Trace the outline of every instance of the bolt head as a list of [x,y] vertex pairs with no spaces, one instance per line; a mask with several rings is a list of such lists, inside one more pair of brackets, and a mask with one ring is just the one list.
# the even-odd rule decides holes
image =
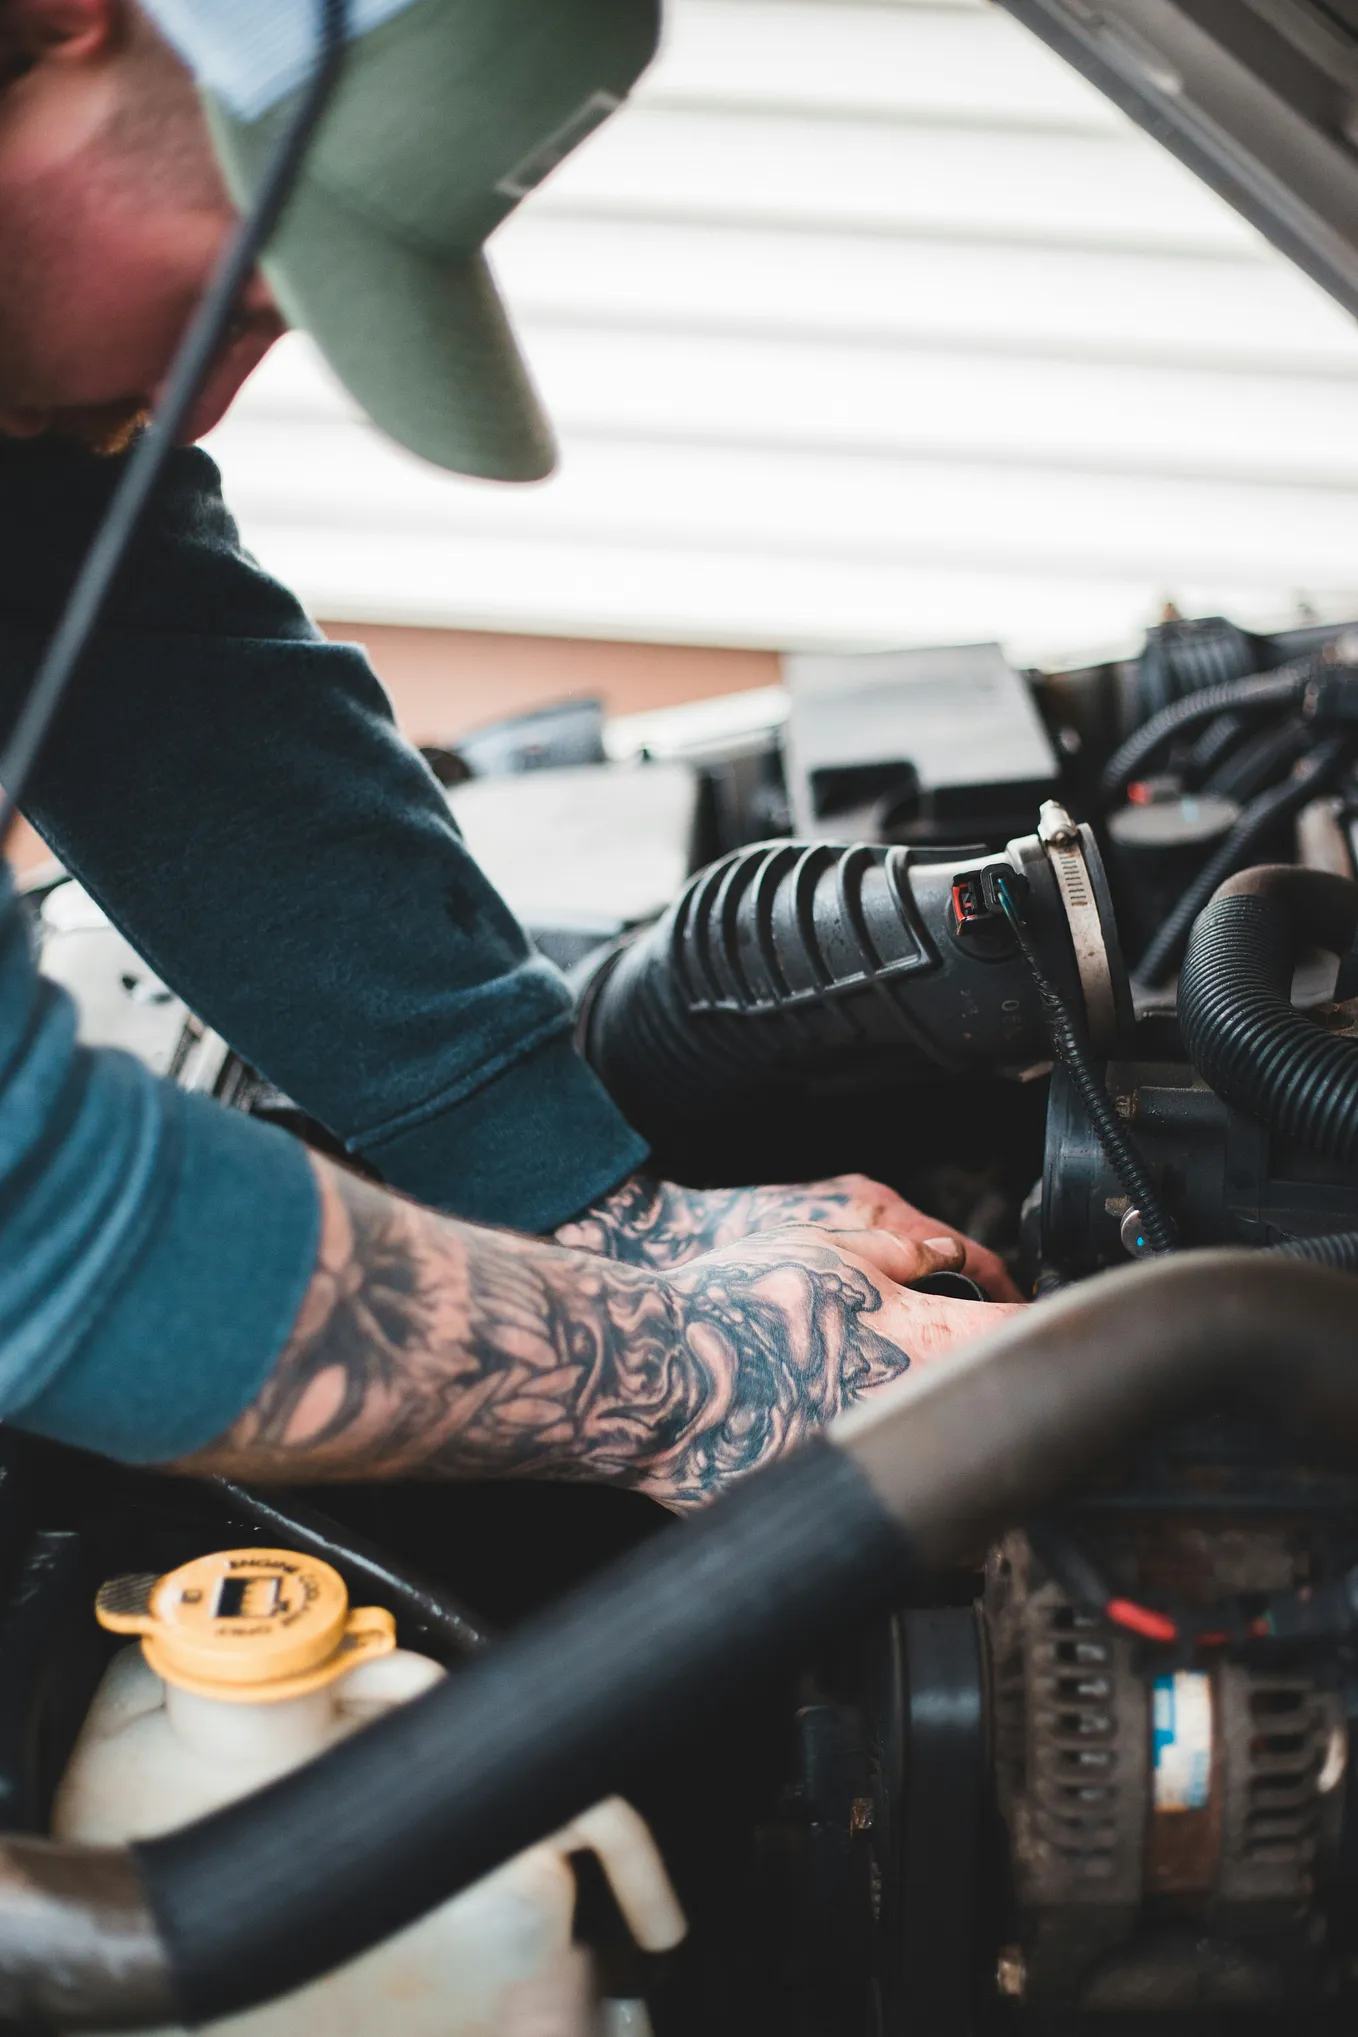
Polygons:
[[1026,1989],[1026,1963],[1022,1948],[1016,1945],[1010,1945],[1001,1949],[997,1959],[996,1972],[996,1991],[1002,1997],[1009,1999],[1022,1999]]
[[861,1796],[853,1798],[850,1808],[849,1830],[854,1835],[867,1833],[873,1829],[875,1821],[874,1803],[871,1797]]
[[1121,1244],[1130,1257],[1136,1258],[1146,1255],[1151,1248],[1144,1234],[1141,1212],[1134,1207],[1129,1207],[1123,1216],[1119,1228]]

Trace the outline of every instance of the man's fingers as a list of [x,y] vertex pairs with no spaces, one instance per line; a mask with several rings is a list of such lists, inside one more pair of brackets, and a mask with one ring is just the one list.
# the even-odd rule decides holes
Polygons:
[[963,1242],[953,1237],[922,1239],[907,1237],[887,1228],[876,1227],[863,1229],[833,1229],[826,1234],[836,1248],[859,1259],[897,1285],[903,1287],[932,1273],[961,1270],[965,1254]]
[[[837,1193],[845,1199],[845,1220],[889,1231],[897,1237],[939,1245],[938,1235],[946,1228],[939,1220],[928,1216],[888,1187],[861,1175],[848,1175],[822,1185],[827,1193]],[[946,1227],[964,1256],[929,1270],[961,1270],[977,1281],[994,1301],[1018,1302],[1023,1299],[999,1256],[956,1230]]]

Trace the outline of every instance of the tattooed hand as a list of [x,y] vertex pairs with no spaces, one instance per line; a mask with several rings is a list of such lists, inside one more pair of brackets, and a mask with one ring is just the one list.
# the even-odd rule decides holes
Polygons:
[[672,1444],[661,1437],[638,1485],[676,1509],[700,1504],[742,1474],[795,1448],[854,1402],[893,1381],[908,1368],[930,1363],[960,1343],[994,1328],[1012,1309],[914,1294],[903,1284],[932,1269],[919,1261],[920,1245],[882,1229],[832,1231],[800,1225],[758,1234],[678,1269],[668,1280],[682,1310],[683,1339],[674,1363],[693,1415]]
[[901,1284],[940,1267],[940,1252],[882,1229],[831,1232],[806,1226],[759,1233],[665,1273],[514,1234],[480,1230],[418,1207],[316,1160],[324,1216],[318,1266],[289,1343],[258,1397],[224,1437],[181,1467],[256,1479],[525,1476],[606,1481],[637,1488],[678,1509],[701,1505],[742,1474],[792,1448],[862,1396],[996,1324],[1008,1310],[914,1294]]
[[712,1190],[691,1190],[638,1173],[554,1235],[563,1245],[663,1271],[751,1235],[789,1224],[811,1224],[832,1229],[885,1229],[904,1241],[924,1243],[943,1253],[936,1270],[966,1271],[993,1299],[1016,1302],[1021,1298],[999,1256],[910,1204],[892,1190],[859,1174],[800,1185]]

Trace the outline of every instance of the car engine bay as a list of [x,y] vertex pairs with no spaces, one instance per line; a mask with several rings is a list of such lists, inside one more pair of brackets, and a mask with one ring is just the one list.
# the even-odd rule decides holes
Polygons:
[[[1133,1264],[1223,1246],[1358,1271],[1358,632],[1315,625],[1262,637],[1217,618],[1169,618],[1136,658],[1070,672],[1014,672],[991,646],[879,659],[790,661],[787,722],[729,742],[687,743],[686,888],[660,916],[619,928],[603,900],[575,968],[581,1047],[672,1178],[710,1185],[867,1170],[1001,1251],[1041,1312]],[[915,1578],[891,1609],[742,1677],[733,1696],[695,1706],[627,1776],[691,1925],[677,1950],[640,1950],[592,1856],[575,1852],[574,1934],[593,1950],[604,1995],[662,2033],[758,2027],[814,2036],[1013,2029],[1348,2027],[1358,1983],[1358,1826],[1348,1752],[1358,1704],[1358,1476],[1257,1413],[1222,1408],[1171,1421],[964,1560]],[[227,1547],[292,1549],[331,1565],[353,1594],[394,1614],[402,1641],[452,1669],[609,1560],[652,1541],[665,1516],[633,1495],[526,1487],[328,1489],[318,1496],[158,1479],[6,1433],[0,1491],[0,1775],[10,1831],[42,1833],[111,1646],[90,1608],[108,1578],[155,1575]],[[131,1046],[162,1073],[335,1148],[161,986],[69,878],[49,869],[26,895],[46,967],[77,993],[89,1037]],[[581,762],[576,729],[558,760],[549,729],[490,769],[438,764],[512,804],[539,772],[573,772],[592,811],[600,781],[674,764]],[[1008,776],[997,776],[973,730],[1008,719]],[[1102,1361],[1115,1378],[1121,1359],[1115,1309]],[[572,930],[533,927],[548,952]]]

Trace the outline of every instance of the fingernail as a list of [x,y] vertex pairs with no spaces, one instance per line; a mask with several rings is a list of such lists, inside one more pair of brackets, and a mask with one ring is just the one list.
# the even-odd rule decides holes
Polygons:
[[938,1237],[923,1240],[926,1249],[951,1255],[958,1255],[962,1253],[962,1248],[958,1240],[950,1237]]

